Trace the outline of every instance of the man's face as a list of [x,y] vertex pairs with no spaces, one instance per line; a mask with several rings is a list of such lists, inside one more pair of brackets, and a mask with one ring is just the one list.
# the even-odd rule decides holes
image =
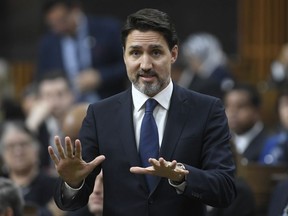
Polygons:
[[225,104],[226,112],[230,129],[236,133],[237,134],[242,134],[246,132],[251,129],[259,118],[259,110],[255,107],[253,106],[249,100],[249,96],[247,92],[239,90],[235,90],[228,93],[225,97]]
[[166,40],[160,33],[153,31],[142,32],[137,30],[133,30],[128,36],[126,41],[126,45],[124,51],[124,59],[126,66],[127,73],[130,80],[139,91],[151,97],[155,95],[165,88],[168,85],[171,78],[171,65],[176,61],[178,53],[178,47],[176,44],[170,51]]
[[41,100],[43,100],[47,101],[50,105],[52,109],[52,115],[56,117],[57,118],[62,118],[70,107],[73,102],[73,96],[71,91],[65,79],[61,78],[57,78],[57,79],[50,80],[46,80],[41,83],[39,87],[39,95]]
[[3,140],[3,147],[4,145],[3,154],[3,160],[7,167],[11,172],[24,173],[31,169],[31,167],[37,166],[38,164],[37,162],[39,157],[38,152],[38,148],[29,135],[15,128],[10,128],[8,132],[4,135]]
[[73,10],[68,8],[63,5],[57,5],[52,8],[52,9],[48,11],[45,18],[46,20],[46,22],[53,32],[57,33],[58,34],[72,34],[74,30],[75,25],[73,17]]

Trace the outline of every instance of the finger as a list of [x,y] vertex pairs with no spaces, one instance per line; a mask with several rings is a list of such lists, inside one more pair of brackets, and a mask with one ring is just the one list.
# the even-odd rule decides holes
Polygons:
[[142,167],[135,166],[130,168],[130,172],[136,174],[151,174],[154,169],[151,168],[153,167],[142,168],[144,167]]
[[67,157],[72,158],[73,158],[73,148],[71,140],[69,137],[65,137],[65,145]]
[[168,167],[168,166],[170,162],[166,161],[165,159],[161,157],[160,159],[159,157],[159,162],[160,166],[164,167]]
[[94,160],[90,162],[91,165],[92,163],[94,167],[98,166],[100,164],[105,160],[105,156],[103,155],[99,155],[101,156],[97,156]]
[[59,160],[55,153],[54,152],[53,148],[50,146],[48,146],[48,152],[55,165],[58,165],[59,161]]
[[61,159],[65,159],[66,156],[65,155],[64,150],[61,144],[61,142],[59,136],[55,136],[54,140],[55,142],[55,144],[57,148],[59,155],[59,156]]
[[153,166],[160,166],[159,161],[158,160],[153,158],[149,158],[148,162]]
[[177,161],[176,160],[172,160],[174,161],[170,162],[169,166],[171,169],[175,169],[177,166]]
[[75,144],[75,157],[81,159],[82,159],[82,150],[81,143],[79,139],[76,139]]

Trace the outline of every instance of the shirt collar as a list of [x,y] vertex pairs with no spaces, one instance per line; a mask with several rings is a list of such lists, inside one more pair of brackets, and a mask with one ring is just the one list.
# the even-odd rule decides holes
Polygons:
[[[171,80],[171,78],[168,86],[156,95],[153,97],[164,109],[168,110],[170,105],[170,102],[173,90],[173,84]],[[150,98],[150,97],[144,94],[137,89],[136,89],[134,85],[132,83],[132,97],[133,101],[134,109],[138,111],[142,108],[146,101],[146,100]]]
[[260,121],[256,122],[255,124],[250,130],[243,134],[239,135],[235,134],[235,138],[238,139],[244,138],[248,140],[249,141],[250,141],[259,134],[264,127],[264,124]]

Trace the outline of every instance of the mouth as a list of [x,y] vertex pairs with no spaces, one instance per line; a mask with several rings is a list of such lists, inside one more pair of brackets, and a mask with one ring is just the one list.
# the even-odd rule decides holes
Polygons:
[[139,77],[143,80],[141,81],[149,82],[153,82],[156,78],[156,76],[141,76]]
[[138,75],[139,79],[140,77],[142,81],[147,82],[153,82],[156,78],[157,80],[157,74],[155,72],[151,71],[149,72],[140,72]]

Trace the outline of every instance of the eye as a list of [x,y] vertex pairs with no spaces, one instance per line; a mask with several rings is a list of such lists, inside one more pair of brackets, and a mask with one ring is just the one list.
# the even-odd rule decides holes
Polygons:
[[162,51],[158,49],[154,49],[152,52],[152,55],[157,57],[161,55],[162,53]]
[[131,50],[129,53],[131,56],[136,57],[140,56],[140,54],[141,54],[139,50]]

